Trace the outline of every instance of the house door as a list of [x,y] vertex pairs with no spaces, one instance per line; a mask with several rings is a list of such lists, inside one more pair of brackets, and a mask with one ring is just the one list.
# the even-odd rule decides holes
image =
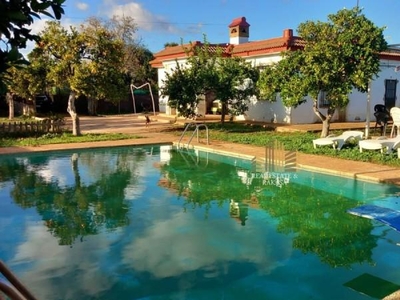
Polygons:
[[399,82],[395,79],[386,79],[385,82],[385,89],[384,100],[384,104],[389,111],[392,107],[396,106],[396,94],[397,82]]

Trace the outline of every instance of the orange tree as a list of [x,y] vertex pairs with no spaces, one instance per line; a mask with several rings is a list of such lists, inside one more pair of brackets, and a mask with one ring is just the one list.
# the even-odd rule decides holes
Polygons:
[[[327,22],[315,21],[308,21],[299,25],[298,34],[306,42],[303,50],[284,52],[281,60],[275,64],[266,67],[259,77],[258,86],[262,95],[270,101],[276,100],[278,93],[285,106],[294,107],[306,101],[306,95],[312,99],[314,112],[322,122],[322,129],[321,136],[325,138],[329,133],[330,122],[336,109],[344,107],[350,102],[348,96],[354,88],[361,92],[367,92],[368,84],[379,71],[379,53],[388,47],[383,35],[384,28],[379,28],[363,15],[360,9],[355,8],[350,10],[346,9],[340,10],[335,14],[329,15]],[[321,110],[318,104],[318,95],[322,92],[326,93],[326,99],[329,103],[325,115]]]
[[114,97],[123,89],[123,75],[121,71],[123,62],[120,58],[122,55],[122,41],[116,38],[106,29],[102,27],[94,28],[90,26],[82,26],[80,31],[72,26],[69,31],[64,28],[57,22],[48,22],[46,27],[41,35],[41,39],[34,51],[36,52],[35,57],[40,57],[41,61],[45,63],[47,67],[47,80],[53,86],[70,90],[67,110],[71,117],[72,121],[72,125],[73,135],[81,135],[80,129],[79,118],[75,106],[75,99],[80,95],[85,95],[89,97],[97,97],[101,98]]
[[257,82],[259,75],[259,71],[241,57],[234,57],[230,58],[222,58],[218,60],[215,71],[215,79],[209,84],[217,99],[220,100],[222,104],[221,123],[224,123],[225,115],[228,114],[232,117],[245,113],[248,109],[248,104],[251,96],[255,96],[257,92],[255,83]]
[[256,86],[255,84],[258,79],[258,70],[252,66],[243,59],[238,57],[230,57],[228,53],[221,47],[216,48],[205,41],[203,44],[193,44],[190,48],[186,49],[187,59],[185,63],[176,61],[176,67],[171,73],[167,73],[161,91],[163,96],[168,96],[168,103],[170,107],[177,109],[179,115],[189,118],[196,116],[196,109],[199,102],[203,95],[211,92],[215,95],[216,99],[220,100],[222,105],[221,121],[223,124],[226,114],[232,115],[238,115],[244,113],[248,108],[247,103],[251,96],[256,94]]
[[177,110],[179,115],[188,118],[194,118],[197,114],[197,106],[201,98],[206,92],[210,90],[209,84],[215,78],[214,75],[215,66],[217,59],[221,54],[221,48],[217,50],[217,54],[212,52],[210,44],[206,42],[202,45],[195,43],[184,49],[188,58],[183,64],[176,59],[176,68],[166,74],[166,78],[161,89],[161,94],[168,97],[168,105]]

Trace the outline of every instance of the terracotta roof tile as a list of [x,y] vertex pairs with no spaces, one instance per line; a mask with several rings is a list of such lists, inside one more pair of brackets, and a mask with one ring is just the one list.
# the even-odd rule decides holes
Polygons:
[[183,45],[171,46],[167,47],[160,51],[161,52],[156,53],[158,56],[158,54],[164,56],[176,54],[180,54],[185,52],[184,49],[185,49],[189,50],[191,45],[189,44],[185,44]]
[[388,49],[380,53],[380,58],[383,59],[389,59],[393,60],[400,61],[400,49],[398,48],[388,48]]
[[[278,53],[289,50],[296,50],[304,48],[305,44],[304,40],[301,37],[293,36],[291,29],[286,29],[282,37],[267,39],[266,40],[252,41],[236,45],[230,44],[211,44],[209,50],[214,53],[216,52],[218,47],[222,47],[224,55],[228,56],[229,55],[245,57],[252,56],[258,56],[273,53]],[[187,55],[184,49],[189,50],[193,47],[204,47],[203,43],[197,41],[190,44],[168,47],[154,54],[155,59],[149,63],[154,67],[162,67],[162,61],[171,60],[178,58],[183,58]],[[381,59],[391,59],[400,60],[400,48],[390,48],[380,54]],[[243,19],[239,18],[234,20],[231,24],[236,24]]]
[[[161,66],[163,61],[168,60],[172,60],[178,58],[182,58],[187,56],[186,52],[187,52],[196,47],[200,47],[204,49],[205,48],[205,44],[198,41],[182,45],[167,47],[154,55],[155,59],[149,62],[154,67]],[[218,48],[222,48],[223,54],[227,55],[231,48],[231,45],[227,44],[209,44],[208,50],[212,53],[216,53]]]
[[250,26],[249,22],[248,24],[245,17],[240,17],[235,19],[234,19],[228,27],[231,28],[231,27],[240,26]]
[[[302,39],[298,37],[292,37],[289,39],[283,37],[264,40],[249,42],[233,46],[232,54],[237,54],[247,52],[258,52],[262,50],[271,50],[275,49],[277,53],[283,50],[288,50],[292,48],[296,48],[295,49],[304,47],[304,43]],[[270,52],[272,51],[267,51]]]
[[[230,49],[230,45],[225,43],[226,44],[210,44],[208,48],[208,49],[211,53],[215,53],[219,50],[217,49],[222,49],[222,52],[225,53]],[[206,48],[204,44],[202,44],[200,45],[203,50]]]
[[400,49],[392,48],[388,48],[388,49],[380,53],[383,54],[389,54],[395,56],[400,56]]

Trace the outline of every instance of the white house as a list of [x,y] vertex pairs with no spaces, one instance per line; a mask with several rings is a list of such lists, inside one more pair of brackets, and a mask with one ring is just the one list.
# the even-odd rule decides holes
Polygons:
[[[380,54],[381,58],[381,70],[376,79],[372,82],[369,95],[354,90],[349,97],[350,101],[347,107],[335,113],[333,121],[365,121],[367,117],[367,97],[370,104],[369,119],[374,120],[373,107],[377,104],[384,104],[389,108],[400,105],[397,101],[398,92],[397,87],[400,77],[400,72],[396,72],[400,65],[400,50],[399,45],[389,46],[388,50]],[[281,51],[292,51],[304,48],[304,42],[300,37],[294,36],[292,29],[285,29],[281,37],[249,42],[250,25],[244,16],[233,20],[229,27],[229,43],[209,45],[213,47],[222,47],[227,55],[242,57],[252,63],[255,67],[269,64],[281,60]],[[295,108],[285,107],[280,100],[275,102],[253,99],[249,106],[249,110],[239,119],[277,123],[297,124],[314,123],[319,121],[312,109],[312,103],[311,99]],[[201,42],[197,41],[193,43],[171,47],[167,47],[154,55],[155,59],[150,63],[153,67],[158,69],[158,84],[161,88],[168,72],[170,72],[175,68],[177,63],[184,63],[187,58],[186,49],[203,46]],[[204,114],[211,113],[213,98],[209,95],[205,95],[205,101],[199,104],[199,113]],[[167,99],[160,96],[160,111],[173,116],[176,111],[168,107]],[[323,107],[323,98],[321,97],[320,107]]]

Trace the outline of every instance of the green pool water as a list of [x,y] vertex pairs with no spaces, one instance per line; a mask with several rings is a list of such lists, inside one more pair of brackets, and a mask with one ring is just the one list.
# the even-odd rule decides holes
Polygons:
[[346,210],[367,203],[400,210],[399,188],[395,186],[371,183],[280,167],[266,168],[248,160],[198,151],[177,150],[168,146],[112,148],[0,156],[0,257],[39,299],[259,299],[365,299],[382,298],[400,287],[400,233],[379,222],[351,215]]

